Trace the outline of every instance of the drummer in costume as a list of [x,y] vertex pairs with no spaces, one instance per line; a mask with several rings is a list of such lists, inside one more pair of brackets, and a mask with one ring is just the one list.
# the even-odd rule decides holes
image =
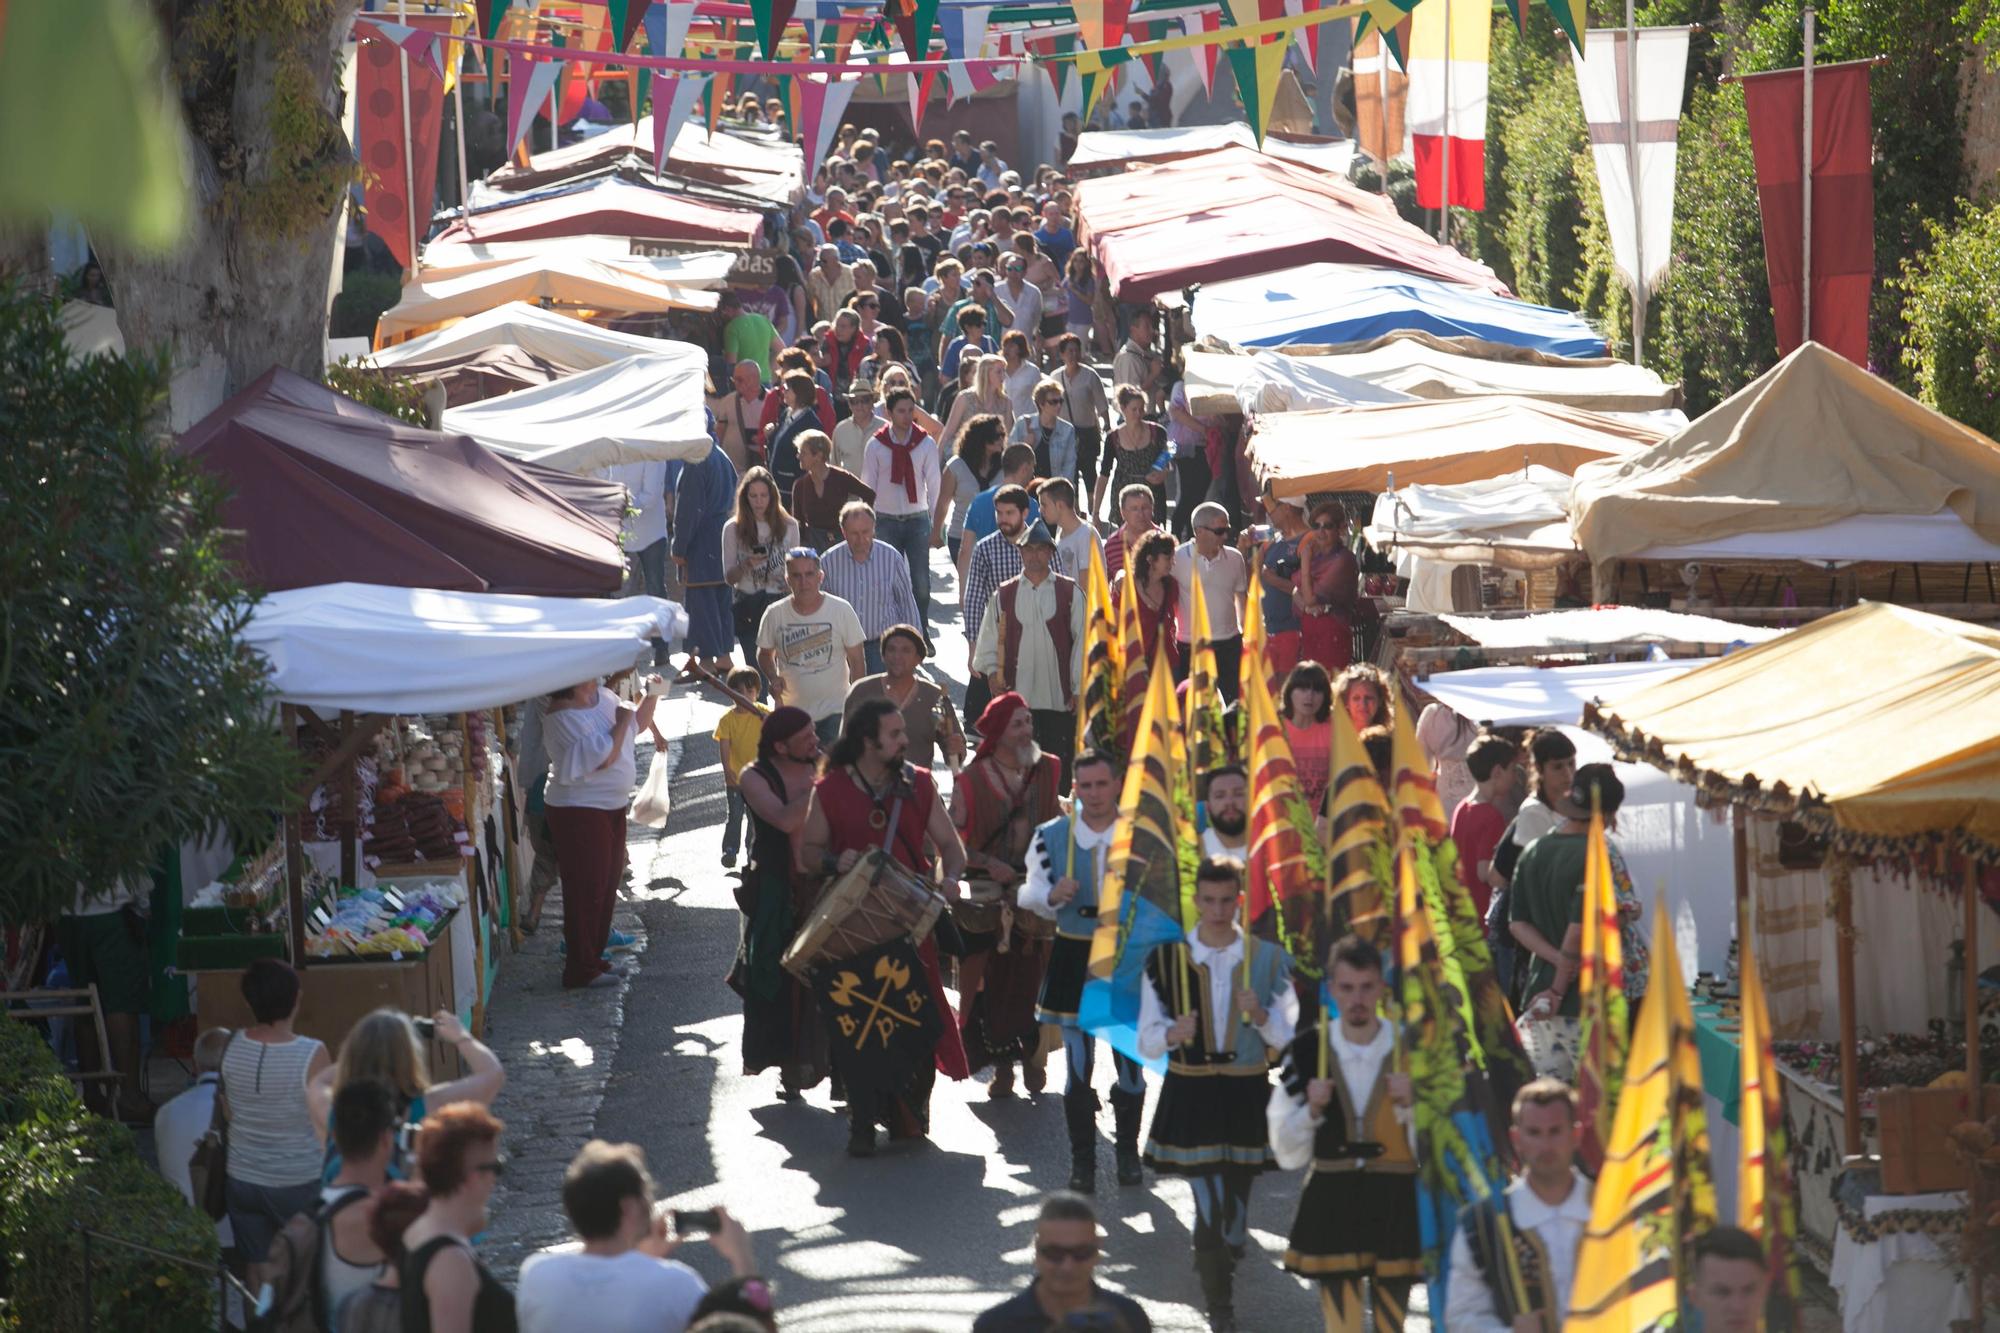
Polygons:
[[1247,935],[1238,926],[1243,888],[1243,866],[1233,859],[1203,859],[1196,874],[1194,899],[1201,920],[1190,938],[1157,947],[1147,960],[1140,1007],[1139,1046],[1147,1058],[1168,1057],[1168,1070],[1146,1143],[1145,1160],[1158,1173],[1188,1177],[1195,1199],[1194,1255],[1212,1331],[1234,1333],[1233,1270],[1246,1248],[1248,1204],[1253,1178],[1275,1164],[1265,1124],[1271,1055],[1292,1042],[1298,1012],[1289,957],[1282,948]]
[[1021,694],[1009,691],[992,698],[976,722],[981,740],[973,759],[954,786],[950,814],[967,850],[967,897],[953,907],[966,950],[959,972],[963,1038],[972,1069],[996,1065],[988,1095],[999,1099],[1014,1093],[1014,1061],[1024,1061],[1029,1092],[1041,1092],[1045,1081],[1035,1009],[1048,956],[1050,932],[1040,917],[1014,910],[1035,828],[1058,813],[1059,760],[1041,750],[1034,737],[1032,714]]
[[801,917],[810,909],[815,883],[794,876],[793,837],[804,824],[815,778],[819,747],[810,715],[797,707],[780,707],[763,720],[756,760],[741,773],[740,787],[751,821],[750,856],[736,897],[744,918],[736,961],[729,980],[744,1002],[743,1060],[746,1074],[779,1068],[782,1099],[793,1102],[825,1076],[828,1066],[827,1042],[810,994],[779,962]]
[[1399,1333],[1405,1324],[1410,1290],[1423,1273],[1419,1227],[1410,1078],[1392,1068],[1396,1033],[1377,1013],[1386,990],[1382,957],[1368,942],[1350,935],[1333,945],[1327,961],[1328,984],[1340,1017],[1329,1032],[1320,1020],[1298,1031],[1269,1104],[1270,1141],[1279,1164],[1287,1170],[1310,1163],[1285,1255],[1287,1269],[1320,1280],[1326,1333],[1359,1333],[1364,1323],[1363,1279],[1372,1279],[1378,1333]]
[[[1062,1033],[1068,1072],[1063,1101],[1072,1159],[1069,1190],[1095,1193],[1097,1097],[1092,1086],[1097,1039],[1080,1027],[1078,1018],[1098,909],[1098,892],[1117,817],[1120,788],[1117,768],[1105,753],[1092,749],[1077,754],[1072,767],[1075,815],[1053,818],[1038,828],[1027,858],[1027,879],[1019,894],[1019,907],[1056,923],[1036,1016],[1038,1022],[1057,1025]],[[1116,1124],[1117,1174],[1120,1185],[1136,1186],[1144,1182],[1138,1138],[1145,1091],[1142,1065],[1114,1049],[1115,1084],[1110,1096]]]
[[[906,763],[907,739],[903,716],[893,701],[865,701],[850,714],[817,782],[797,841],[798,864],[803,874],[826,881],[848,871],[864,849],[879,848],[901,866],[927,878],[934,849],[948,900],[962,895],[965,852],[930,773]],[[936,938],[927,934],[919,949],[929,995],[945,1023],[935,1049],[935,1069],[921,1069],[904,1087],[882,1097],[865,1094],[849,1081],[850,1155],[871,1156],[875,1150],[875,1125],[885,1122],[893,1139],[919,1138],[928,1130],[928,1099],[936,1070],[958,1080],[968,1076],[964,1050],[938,974]]]

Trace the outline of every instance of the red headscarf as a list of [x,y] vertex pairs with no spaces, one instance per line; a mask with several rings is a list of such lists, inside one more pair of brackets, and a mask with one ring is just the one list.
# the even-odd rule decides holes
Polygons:
[[982,739],[974,754],[979,758],[985,758],[991,754],[1016,712],[1026,710],[1028,706],[1024,697],[1017,692],[1009,691],[992,698],[975,723],[975,729]]

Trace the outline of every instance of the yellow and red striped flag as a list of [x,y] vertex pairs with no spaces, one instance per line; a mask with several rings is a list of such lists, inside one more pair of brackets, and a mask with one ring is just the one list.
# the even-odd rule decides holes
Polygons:
[[1768,1008],[1753,942],[1748,902],[1739,906],[1741,1061],[1737,1225],[1762,1240],[1772,1278],[1767,1300],[1766,1327],[1772,1330],[1791,1329],[1800,1291],[1796,1261],[1797,1192],[1789,1155],[1780,1081],[1771,1047],[1772,1033]]
[[1587,839],[1583,885],[1581,969],[1577,985],[1581,1010],[1577,1082],[1583,1133],[1581,1152],[1586,1171],[1596,1172],[1602,1165],[1617,1106],[1629,1045],[1629,1026],[1617,899],[1602,815],[1593,808]]
[[1082,679],[1079,684],[1076,751],[1094,748],[1110,752],[1122,770],[1125,756],[1120,744],[1122,721],[1121,697],[1124,681],[1123,646],[1118,637],[1101,550],[1095,541],[1089,543],[1089,560],[1082,584],[1086,607]]
[[1184,703],[1184,734],[1189,763],[1190,789],[1199,793],[1199,777],[1232,759],[1223,722],[1223,710],[1212,632],[1201,577],[1191,579],[1190,591],[1189,664]]
[[1332,937],[1324,935],[1327,853],[1299,783],[1291,749],[1262,669],[1252,663],[1247,634],[1239,709],[1239,727],[1248,756],[1249,818],[1246,899],[1246,918],[1256,925],[1271,909],[1278,937],[1298,965],[1317,974]]
[[1133,557],[1132,544],[1128,542],[1125,552],[1125,569],[1117,598],[1117,639],[1123,671],[1119,694],[1122,713],[1119,749],[1128,756],[1132,754],[1141,722],[1141,715],[1148,693],[1148,674],[1151,667],[1145,648],[1143,629],[1139,616],[1136,565]]
[[[1344,708],[1336,703],[1330,710],[1331,739],[1329,763],[1327,850],[1326,943],[1353,932],[1381,948],[1388,948],[1387,926],[1391,915],[1386,897],[1391,889],[1393,842],[1390,831],[1391,805],[1369,755]],[[1318,975],[1324,959],[1311,960],[1309,975]],[[1297,959],[1300,970],[1308,969],[1308,960]]]

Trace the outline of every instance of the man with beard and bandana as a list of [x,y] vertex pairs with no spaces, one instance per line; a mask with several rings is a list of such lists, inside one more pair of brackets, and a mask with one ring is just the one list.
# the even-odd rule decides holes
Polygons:
[[[800,873],[825,883],[848,871],[864,850],[878,848],[907,869],[928,878],[933,850],[940,861],[945,897],[963,897],[964,849],[930,773],[906,762],[907,736],[903,716],[893,701],[880,699],[862,702],[849,715],[816,783],[797,840]],[[880,1092],[858,1089],[849,1077],[850,1156],[873,1156],[876,1124],[887,1123],[892,1140],[920,1139],[928,1130],[928,1100],[937,1070],[956,1080],[968,1076],[963,1046],[938,973],[936,935],[927,935],[917,950],[931,1006],[944,1022],[935,1049],[935,1067],[917,1070],[902,1088]]]
[[797,707],[779,707],[763,720],[756,760],[740,775],[739,784],[751,821],[750,856],[736,897],[744,918],[736,961],[729,980],[744,1002],[743,1063],[746,1074],[778,1068],[782,1100],[796,1101],[827,1073],[827,1043],[810,994],[779,962],[797,927],[811,907],[817,882],[794,874],[793,842],[804,823],[813,789],[819,745],[810,714]]
[[1246,774],[1241,766],[1230,764],[1211,769],[1207,777],[1203,799],[1206,822],[1201,835],[1201,850],[1204,857],[1248,861],[1247,822],[1248,791]]
[[1014,1093],[1014,1061],[1025,1062],[1027,1090],[1041,1092],[1045,1081],[1035,1009],[1053,933],[1038,916],[1014,911],[1034,830],[1057,813],[1061,764],[1036,742],[1031,711],[1021,694],[1010,691],[994,696],[976,721],[981,740],[974,758],[954,786],[950,813],[967,849],[968,896],[956,915],[966,951],[960,965],[959,990],[968,1060],[974,1071],[991,1062],[995,1067],[988,1095],[998,1100]]
[[[1073,764],[1074,813],[1049,820],[1038,828],[1027,859],[1027,879],[1019,895],[1019,907],[1055,921],[1056,927],[1036,1015],[1039,1022],[1057,1025],[1062,1034],[1068,1073],[1062,1100],[1073,1162],[1068,1188],[1084,1195],[1096,1192],[1097,1100],[1092,1084],[1097,1039],[1079,1026],[1079,1013],[1099,904],[1098,891],[1117,819],[1120,788],[1118,767],[1106,753],[1092,749],[1077,754]],[[1115,1084],[1110,1096],[1115,1121],[1118,1182],[1129,1187],[1144,1183],[1138,1137],[1146,1089],[1141,1064],[1114,1049]]]

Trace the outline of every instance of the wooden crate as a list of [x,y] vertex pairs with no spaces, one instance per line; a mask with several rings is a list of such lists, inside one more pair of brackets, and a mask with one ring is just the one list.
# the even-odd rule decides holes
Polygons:
[[1889,1088],[1875,1093],[1883,1192],[1899,1195],[1967,1189],[1969,1182],[1969,1166],[1955,1154],[1948,1140],[1949,1131],[1962,1122],[2000,1114],[2000,1087],[1985,1087],[1983,1108],[1976,1111],[1970,1090],[1961,1088]]

